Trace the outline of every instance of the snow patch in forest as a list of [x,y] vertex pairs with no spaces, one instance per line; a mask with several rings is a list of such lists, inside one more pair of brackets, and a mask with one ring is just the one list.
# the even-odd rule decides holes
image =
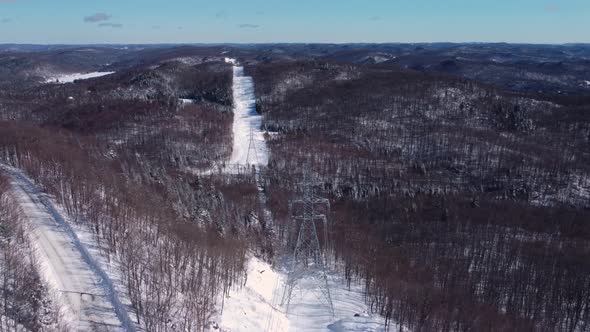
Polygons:
[[166,62],[172,62],[176,61],[186,65],[191,65],[189,66],[197,65],[203,63],[203,58],[199,56],[189,56],[185,57],[179,57],[172,59]]
[[193,99],[180,98],[179,101],[184,105],[189,104],[193,104],[197,102],[197,100]]
[[77,80],[83,80],[100,77],[108,75],[115,73],[116,72],[91,72],[89,73],[83,73],[61,74],[52,76],[47,78],[44,83],[56,83],[60,84],[71,83]]
[[[306,294],[292,302],[289,314],[285,314],[285,309],[281,305],[284,284],[287,278],[283,271],[277,271],[273,267],[257,258],[253,257],[249,259],[247,267],[247,278],[245,283],[242,287],[231,290],[228,296],[224,298],[223,311],[217,319],[221,331],[243,332],[241,331],[271,331],[275,332],[300,331],[385,331],[385,322],[382,316],[368,314],[369,309],[364,300],[362,285],[352,283],[349,289],[341,276],[333,275],[328,276],[331,294],[334,305],[335,316],[333,318],[327,308],[318,303],[317,297],[312,293]],[[303,288],[314,287],[313,278],[301,280]],[[399,330],[398,326],[390,326],[392,331]]]
[[229,63],[235,66],[237,66],[238,63],[236,59],[234,59],[226,57],[225,59],[224,59],[226,63]]

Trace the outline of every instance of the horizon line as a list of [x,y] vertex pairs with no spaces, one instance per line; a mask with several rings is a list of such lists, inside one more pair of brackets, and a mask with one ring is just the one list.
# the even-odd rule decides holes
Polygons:
[[123,45],[128,46],[156,46],[167,45],[171,46],[196,45],[214,46],[233,45],[409,45],[432,44],[441,44],[462,45],[469,44],[473,45],[482,44],[528,45],[568,46],[573,45],[590,45],[590,42],[566,42],[562,43],[540,42],[517,42],[495,41],[486,42],[476,41],[455,42],[441,41],[418,41],[414,42],[186,42],[168,43],[164,42],[140,43],[133,42],[129,43],[111,43],[107,42],[89,43],[39,43],[17,42],[1,42],[0,46],[12,45],[25,46],[119,46]]

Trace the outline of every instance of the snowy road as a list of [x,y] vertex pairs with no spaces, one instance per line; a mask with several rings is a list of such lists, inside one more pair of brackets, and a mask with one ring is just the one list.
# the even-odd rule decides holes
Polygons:
[[135,330],[124,307],[120,302],[111,281],[79,240],[76,234],[48,197],[38,189],[36,185],[17,169],[1,165],[0,169],[10,176],[16,200],[24,212],[26,219],[29,223],[31,240],[35,246],[37,257],[41,266],[41,275],[59,295],[60,299],[68,310],[66,317],[75,331],[131,331]]

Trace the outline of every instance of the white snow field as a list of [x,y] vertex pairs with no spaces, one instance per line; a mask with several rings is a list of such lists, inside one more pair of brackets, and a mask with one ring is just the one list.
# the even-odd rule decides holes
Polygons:
[[[289,313],[287,315],[281,302],[286,275],[273,269],[270,265],[252,256],[248,262],[246,283],[242,288],[232,290],[224,300],[222,314],[218,318],[220,331],[242,332],[253,331],[285,332],[289,331],[370,332],[385,331],[385,319],[378,315],[368,315],[369,308],[365,303],[361,285],[352,284],[350,289],[346,288],[346,284],[339,276],[329,274],[328,278],[335,315],[331,316],[329,308],[321,304],[313,293],[304,294],[291,302]],[[316,286],[309,278],[302,281],[303,288]],[[391,331],[399,330],[398,326],[391,326]]]
[[268,164],[268,149],[265,142],[264,135],[261,127],[262,123],[262,117],[256,111],[253,78],[245,75],[243,66],[233,65],[233,82],[234,118],[232,130],[233,132],[233,146],[230,164],[265,166]]
[[135,331],[135,328],[119,299],[112,282],[77,236],[75,232],[47,195],[41,192],[35,184],[20,171],[14,168],[2,165],[0,169],[10,176],[15,197],[29,223],[31,241],[34,245],[37,258],[40,263],[42,276],[58,296],[67,311],[65,318],[69,321],[69,325],[76,331]]
[[71,83],[77,80],[84,80],[109,75],[116,72],[91,72],[89,73],[79,73],[65,74],[49,77],[46,79],[45,83],[58,83],[60,84]]

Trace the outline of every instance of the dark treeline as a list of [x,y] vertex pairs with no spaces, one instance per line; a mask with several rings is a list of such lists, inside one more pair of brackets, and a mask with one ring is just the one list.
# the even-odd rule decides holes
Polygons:
[[338,269],[352,282],[363,282],[366,287],[366,299],[374,311],[410,330],[427,331],[590,331],[590,211],[590,148],[590,113],[586,104],[569,106],[507,93],[466,80],[405,71],[385,66],[354,66],[304,62],[247,67],[257,84],[258,110],[264,115],[267,128],[278,133],[270,136],[271,160],[266,180],[278,238],[287,241],[290,222],[287,201],[292,196],[302,170],[301,165],[309,164],[318,177],[317,191],[332,200],[330,252]]
[[374,310],[385,314],[387,318],[416,330],[461,331],[532,330],[555,331],[582,331],[588,329],[589,313],[589,287],[587,258],[590,253],[589,238],[588,212],[533,207],[515,202],[498,202],[481,196],[477,208],[471,204],[471,197],[451,196],[440,197],[420,196],[409,199],[390,200],[383,198],[371,202],[368,207],[348,202],[338,202],[335,206],[334,255],[345,263],[344,272],[350,281],[358,277],[366,283],[369,302]]

